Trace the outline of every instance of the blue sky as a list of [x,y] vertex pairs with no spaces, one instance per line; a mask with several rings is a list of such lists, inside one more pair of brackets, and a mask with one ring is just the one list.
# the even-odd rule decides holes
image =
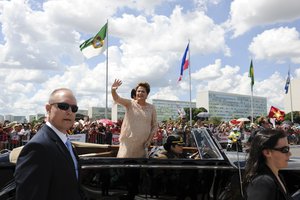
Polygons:
[[[183,80],[178,83],[181,59],[189,39],[190,41],[192,89],[192,98],[194,102],[198,91],[209,90],[251,95],[248,73],[251,59],[253,60],[255,78],[254,95],[267,97],[268,107],[273,106],[284,109],[284,86],[289,65],[290,65],[292,78],[300,78],[300,40],[299,36],[300,14],[300,5],[297,0],[235,0],[231,1],[223,0],[112,0],[108,1],[86,0],[35,1],[3,0],[0,4],[0,85],[2,89],[0,96],[0,114],[26,115],[45,112],[44,106],[52,90],[59,87],[68,87],[75,91],[80,109],[86,109],[90,106],[105,106],[105,54],[86,60],[79,49],[79,45],[85,40],[97,33],[107,20],[109,37],[108,59],[109,69],[108,74],[109,86],[116,77],[124,82],[119,89],[120,96],[129,98],[130,90],[139,82],[149,82],[151,86],[150,98],[177,100],[189,100],[188,70],[184,72]],[[112,100],[109,94],[108,104],[112,106]]]

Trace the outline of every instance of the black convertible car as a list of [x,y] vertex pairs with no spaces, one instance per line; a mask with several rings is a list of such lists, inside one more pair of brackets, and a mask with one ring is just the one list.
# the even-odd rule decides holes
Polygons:
[[[149,158],[128,158],[124,159],[116,158],[118,147],[117,145],[103,145],[75,142],[73,143],[80,157],[81,174],[80,179],[81,185],[87,200],[106,199],[122,199],[128,192],[133,191],[136,199],[195,199],[208,200],[243,199],[243,193],[241,185],[241,179],[246,157],[246,153],[240,152],[228,152],[224,150],[215,138],[204,129],[193,129],[192,133],[194,140],[194,145],[191,147],[184,147],[184,153],[189,157],[184,159],[158,159],[151,156],[155,151],[159,151],[160,148],[154,146],[149,152]],[[16,158],[10,151],[1,155],[0,166],[0,200],[9,199],[13,199],[14,193],[14,189],[13,174]],[[292,194],[300,188],[300,148],[297,146],[291,146],[292,156],[289,163],[289,167],[281,172],[284,176],[289,190]],[[16,148],[16,154],[21,150]],[[10,161],[6,158],[10,156]]]

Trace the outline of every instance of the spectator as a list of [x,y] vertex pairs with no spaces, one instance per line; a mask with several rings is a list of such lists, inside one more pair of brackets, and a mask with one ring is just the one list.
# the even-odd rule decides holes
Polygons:
[[258,120],[258,123],[260,127],[260,129],[265,129],[272,128],[272,126],[268,121],[268,119],[264,117],[260,117]]
[[20,133],[22,129],[22,124],[16,124],[13,126],[13,130],[9,133],[10,142],[11,146],[11,148],[15,148],[19,146],[20,146]]
[[136,97],[136,89],[132,89],[131,92],[131,99],[135,99]]
[[25,145],[30,140],[31,136],[31,131],[30,124],[24,124],[23,129],[19,132],[20,138],[21,136],[22,145]]
[[102,124],[101,122],[97,124],[98,142],[99,144],[103,144],[105,143],[106,131],[106,126],[108,125],[104,126],[103,123]]
[[4,126],[1,122],[0,125],[0,150],[4,149],[8,141],[8,136],[6,132],[4,131],[4,127],[2,126]]

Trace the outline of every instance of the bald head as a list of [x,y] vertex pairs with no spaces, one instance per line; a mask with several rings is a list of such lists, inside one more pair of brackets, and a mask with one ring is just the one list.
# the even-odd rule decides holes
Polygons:
[[56,103],[57,98],[60,96],[67,94],[69,94],[74,97],[75,101],[76,99],[72,91],[73,90],[71,90],[67,88],[57,88],[59,89],[55,89],[50,95],[48,102],[50,104]]
[[61,88],[54,90],[50,95],[48,103],[46,106],[46,108],[48,115],[48,121],[55,127],[59,130],[64,133],[68,130],[73,126],[75,120],[75,116],[78,108],[76,99],[72,91],[72,90],[65,88]]

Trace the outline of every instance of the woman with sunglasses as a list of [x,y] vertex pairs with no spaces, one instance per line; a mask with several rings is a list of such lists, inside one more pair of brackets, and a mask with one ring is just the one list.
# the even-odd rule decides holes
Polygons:
[[279,174],[279,170],[288,167],[288,161],[291,155],[289,150],[289,146],[286,134],[282,130],[272,129],[265,129],[258,132],[251,143],[251,145],[247,161],[246,160],[244,183],[246,193],[245,196],[247,200],[290,200],[292,199],[286,188],[285,183],[283,179]]

